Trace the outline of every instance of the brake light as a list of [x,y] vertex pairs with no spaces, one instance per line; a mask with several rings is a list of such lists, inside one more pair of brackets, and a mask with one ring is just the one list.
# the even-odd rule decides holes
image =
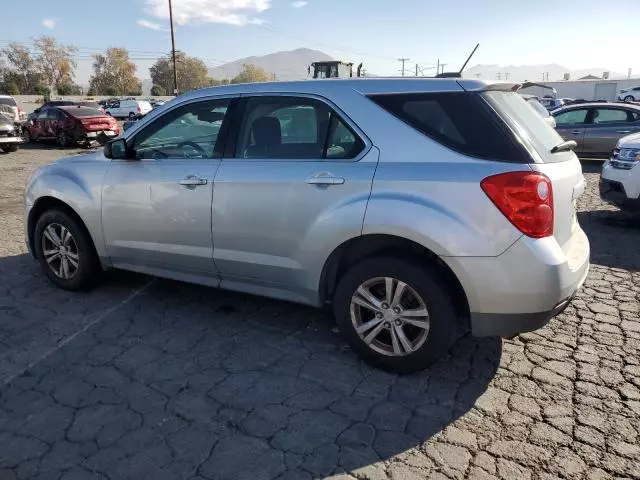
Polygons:
[[481,183],[482,189],[496,206],[507,218],[510,222],[524,234],[533,238],[543,238],[553,235],[554,221],[553,196],[552,184],[549,178],[541,173],[520,171],[522,172],[510,172],[487,177]]

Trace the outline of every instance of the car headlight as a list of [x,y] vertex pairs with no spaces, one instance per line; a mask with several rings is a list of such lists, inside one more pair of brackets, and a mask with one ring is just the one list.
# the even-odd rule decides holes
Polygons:
[[629,162],[640,162],[640,148],[621,148],[618,155],[618,159]]

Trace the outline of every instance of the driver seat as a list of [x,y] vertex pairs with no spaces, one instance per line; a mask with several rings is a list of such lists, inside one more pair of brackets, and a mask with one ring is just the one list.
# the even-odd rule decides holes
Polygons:
[[244,155],[245,158],[258,158],[263,157],[272,158],[276,158],[279,154],[282,143],[281,127],[278,119],[274,117],[260,117],[253,122],[251,126],[251,135],[253,138],[253,144],[248,146],[245,150]]

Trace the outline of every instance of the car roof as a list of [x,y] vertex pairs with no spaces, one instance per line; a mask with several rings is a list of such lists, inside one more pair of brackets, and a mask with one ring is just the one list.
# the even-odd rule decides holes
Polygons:
[[581,103],[577,103],[564,106],[554,111],[554,113],[558,113],[574,109],[589,108],[599,107],[606,108],[618,108],[634,110],[640,111],[640,105],[636,105],[628,103],[620,102],[583,102]]
[[477,79],[451,78],[399,77],[368,77],[366,78],[305,80],[280,82],[269,82],[238,84],[209,87],[185,93],[178,97],[183,100],[208,96],[259,93],[292,93],[324,95],[346,90],[353,90],[363,94],[399,93],[448,91],[483,90],[494,84],[504,84],[503,90],[507,90],[515,84],[504,82],[488,82]]

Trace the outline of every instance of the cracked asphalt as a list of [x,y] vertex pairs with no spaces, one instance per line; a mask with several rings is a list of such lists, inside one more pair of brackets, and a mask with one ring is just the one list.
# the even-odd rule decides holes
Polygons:
[[584,164],[589,187],[579,202],[579,218],[592,243],[592,269],[585,286],[570,307],[543,329],[508,340],[463,338],[454,345],[449,355],[429,370],[410,376],[391,375],[366,366],[344,345],[326,313],[295,305],[125,273],[111,273],[100,287],[89,293],[75,294],[54,289],[40,273],[37,264],[27,255],[23,240],[21,194],[28,175],[36,167],[70,152],[40,145],[0,157],[0,479],[308,479],[312,478],[357,479],[616,479],[640,478],[640,222],[601,202],[597,193],[599,165]]

